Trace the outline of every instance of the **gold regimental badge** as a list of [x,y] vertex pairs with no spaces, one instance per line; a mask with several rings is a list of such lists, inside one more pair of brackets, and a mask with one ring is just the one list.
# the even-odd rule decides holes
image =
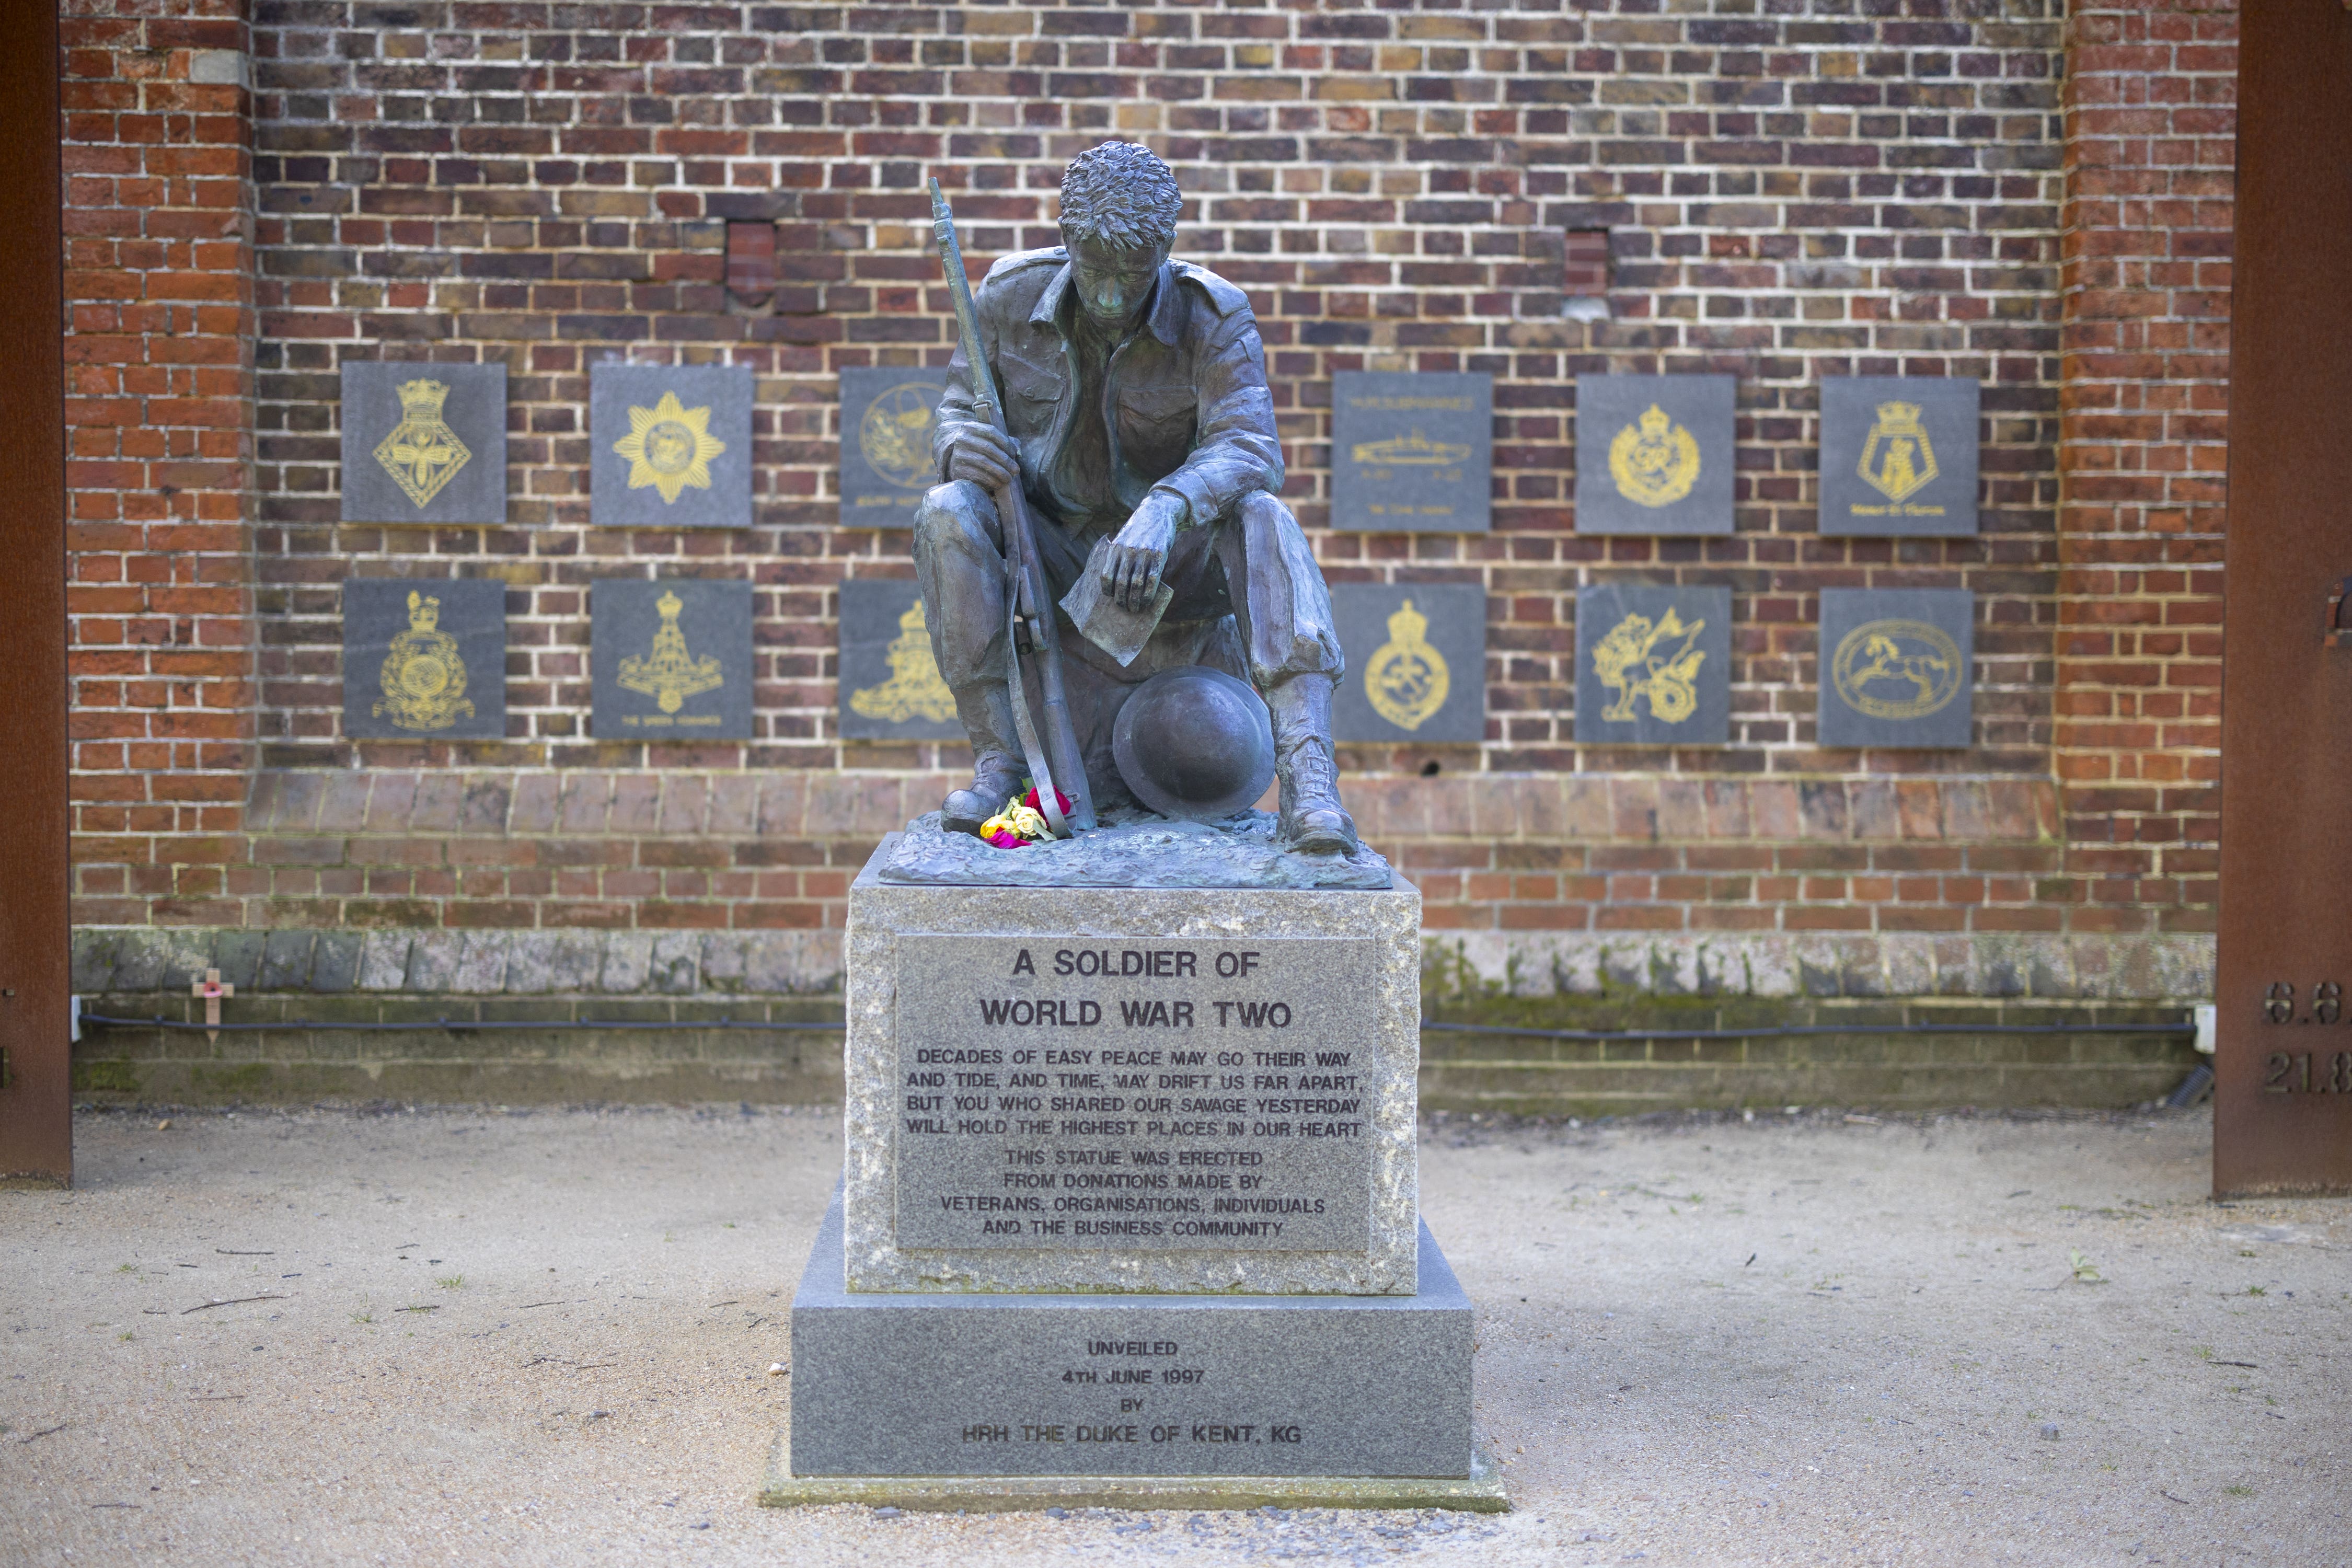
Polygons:
[[1939,471],[1930,440],[1919,422],[1920,405],[1898,401],[1879,404],[1857,467],[1858,476],[1893,501],[1902,501],[1934,479]]
[[677,713],[686,698],[720,688],[724,679],[719,660],[712,657],[698,660],[691,658],[678,618],[684,605],[674,592],[666,591],[655,603],[661,618],[647,657],[628,656],[621,658],[617,679],[622,688],[655,697],[663,713]]
[[1646,699],[1652,716],[1669,724],[1685,721],[1696,712],[1698,700],[1695,681],[1706,653],[1693,645],[1706,623],[1702,619],[1685,626],[1671,606],[1654,626],[1646,616],[1631,613],[1596,644],[1591,657],[1600,679],[1616,694],[1601,716],[1613,723],[1637,721],[1636,702]]
[[864,717],[898,724],[919,717],[939,723],[955,716],[954,700],[937,666],[928,633],[924,605],[919,597],[899,620],[900,633],[889,645],[887,655],[891,673],[886,681],[851,693],[852,710]]
[[1366,668],[1365,689],[1370,704],[1383,720],[1412,731],[1442,708],[1450,691],[1450,672],[1443,655],[1424,639],[1428,623],[1408,597],[1399,611],[1387,619],[1390,639],[1372,655]]
[[674,393],[666,391],[652,409],[629,407],[631,432],[615,442],[612,450],[631,463],[628,485],[631,489],[656,488],[666,504],[674,503],[685,488],[711,489],[710,459],[725,452],[726,444],[708,432],[712,407],[684,408]]
[[1700,471],[1701,458],[1697,443],[1687,428],[1676,423],[1654,403],[1635,422],[1621,430],[1612,441],[1609,456],[1611,474],[1622,496],[1647,508],[1664,507],[1688,496]]
[[921,383],[907,383],[886,389],[870,403],[861,417],[856,436],[858,449],[868,468],[887,483],[905,489],[919,489],[937,481],[937,470],[930,447],[935,405],[940,395],[937,388]]
[[403,413],[401,420],[373,450],[373,457],[417,508],[425,508],[470,458],[470,451],[443,420],[443,410],[450,387],[436,380],[418,380],[400,384],[396,389]]
[[1948,634],[1934,625],[1901,619],[1868,622],[1845,635],[1832,658],[1831,677],[1836,694],[1852,708],[1869,717],[1888,720],[1916,720],[1944,709],[1959,691],[1965,669],[1958,647]]
[[413,590],[407,595],[408,628],[394,636],[380,672],[382,697],[372,707],[373,717],[387,717],[398,728],[424,731],[444,729],[476,713],[474,704],[465,697],[467,673],[456,638],[438,629],[439,599]]
[[1440,467],[1466,461],[1473,448],[1466,445],[1431,441],[1416,427],[1408,436],[1354,445],[1349,451],[1352,460],[1360,464],[1386,466]]

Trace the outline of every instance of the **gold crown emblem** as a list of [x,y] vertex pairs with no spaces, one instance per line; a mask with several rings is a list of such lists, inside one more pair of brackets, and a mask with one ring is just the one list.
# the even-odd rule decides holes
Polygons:
[[437,381],[422,379],[400,384],[396,391],[405,416],[439,420],[449,389],[447,384]]
[[411,591],[406,598],[411,629],[417,632],[430,632],[437,627],[439,599],[436,596],[424,596],[417,591]]
[[683,608],[683,602],[671,591],[666,590],[656,603],[656,611],[664,619],[672,619],[677,616]]
[[1897,401],[1878,405],[1878,428],[1883,435],[1919,436],[1923,434],[1919,423],[1921,405]]
[[1391,642],[1405,645],[1418,645],[1423,643],[1428,624],[1427,617],[1416,610],[1410,599],[1406,599],[1400,609],[1389,617],[1386,622]]
[[1639,416],[1637,421],[1643,438],[1654,440],[1664,438],[1672,425],[1671,417],[1655,403]]

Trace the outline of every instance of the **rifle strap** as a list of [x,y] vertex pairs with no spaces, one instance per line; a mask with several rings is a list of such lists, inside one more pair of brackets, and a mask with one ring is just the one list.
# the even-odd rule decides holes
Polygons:
[[1009,694],[1018,736],[1030,773],[1036,787],[1040,811],[1055,838],[1070,838],[1074,834],[1059,806],[1059,796],[1045,750],[1040,741],[1026,696],[1020,651],[1021,587],[1028,567],[1018,558],[1010,558],[1006,593],[1007,618],[1007,662]]

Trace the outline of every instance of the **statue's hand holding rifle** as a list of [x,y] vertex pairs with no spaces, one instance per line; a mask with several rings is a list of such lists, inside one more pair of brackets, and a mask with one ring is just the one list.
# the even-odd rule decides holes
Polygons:
[[[935,233],[957,321],[970,386],[988,421],[957,441],[949,462],[950,478],[977,483],[993,494],[1003,533],[1007,572],[1006,595],[1010,699],[1019,736],[1042,813],[1055,838],[1095,827],[1091,796],[1066,700],[1055,618],[1034,544],[1034,529],[1020,476],[1017,445],[1010,435],[979,328],[977,311],[949,205],[935,177],[929,183]],[[1042,741],[1027,703],[1021,663],[1024,647],[1036,661],[1045,721]],[[1072,808],[1066,815],[1058,808],[1057,794],[1070,797]]]

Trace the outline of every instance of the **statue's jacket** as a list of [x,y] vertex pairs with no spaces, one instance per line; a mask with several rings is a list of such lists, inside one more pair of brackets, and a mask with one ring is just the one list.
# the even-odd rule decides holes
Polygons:
[[[1130,511],[1154,489],[1173,491],[1190,504],[1192,523],[1208,524],[1253,490],[1279,493],[1285,475],[1260,337],[1246,297],[1240,289],[1204,268],[1173,259],[1162,266],[1143,325],[1111,355],[1101,393],[1117,499]],[[1071,274],[1067,251],[1059,247],[1007,256],[991,267],[975,299],[980,334],[999,386],[1009,432],[1019,441],[1024,490],[1052,513],[1061,510],[1048,481],[1078,422],[1078,372],[1066,335]],[[971,391],[967,356],[959,344],[933,432],[933,452],[943,475],[952,446],[973,426],[989,424]]]

